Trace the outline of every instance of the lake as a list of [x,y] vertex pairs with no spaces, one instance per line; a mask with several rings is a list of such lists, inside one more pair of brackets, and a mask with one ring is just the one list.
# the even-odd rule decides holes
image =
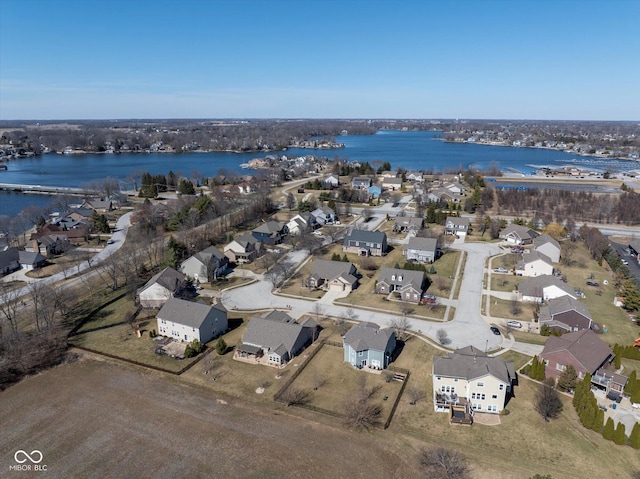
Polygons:
[[[140,153],[65,155],[52,154],[8,162],[8,171],[0,170],[0,182],[5,183],[77,187],[108,177],[114,177],[124,182],[135,171],[148,171],[153,174],[166,174],[171,170],[177,174],[190,175],[195,169],[206,176],[215,176],[222,168],[251,175],[255,170],[242,169],[240,165],[254,158],[272,155],[302,156],[310,154],[363,162],[389,161],[393,168],[401,167],[410,170],[440,170],[473,167],[481,169],[493,164],[504,170],[511,169],[527,174],[535,171],[536,166],[572,163],[597,169],[627,170],[638,167],[638,162],[619,160],[604,160],[591,157],[584,157],[556,150],[504,147],[462,143],[451,143],[440,141],[440,132],[382,131],[374,135],[345,135],[337,137],[337,141],[344,143],[345,148],[333,150],[292,149],[285,152],[263,153],[239,153],[223,152],[201,153]],[[0,191],[0,215],[15,215],[28,205],[46,206],[50,201],[50,196],[23,194]]]

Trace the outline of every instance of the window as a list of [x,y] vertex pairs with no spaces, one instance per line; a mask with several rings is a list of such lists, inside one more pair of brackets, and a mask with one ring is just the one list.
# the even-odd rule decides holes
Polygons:
[[477,382],[477,386],[480,387],[484,387],[484,382]]
[[482,410],[482,405],[478,403],[479,404],[472,404],[472,409],[475,410]]
[[455,386],[454,386],[445,385],[441,386],[441,392],[448,393],[455,393]]
[[359,351],[358,354],[358,356],[362,357],[363,355],[363,351]]
[[581,372],[578,373],[578,377],[581,379],[584,379],[585,375],[585,373],[581,371]]
[[438,376],[437,378],[436,376],[436,380],[440,381],[441,379],[442,378]]
[[496,399],[499,397],[495,394],[493,394],[492,397],[492,399]]
[[561,364],[557,363],[559,364],[556,364],[556,369],[559,371],[563,371],[565,370],[565,366]]
[[485,394],[483,393],[472,393],[472,399],[483,400],[485,399]]
[[395,278],[395,274],[393,274],[391,278],[393,280],[395,280],[396,276]]
[[493,405],[489,405],[487,408],[488,412],[489,411],[497,412],[497,406]]
[[458,382],[458,378],[454,378],[454,382]]
[[501,391],[504,390],[504,384],[500,384],[499,386],[499,390]]
[[549,362],[546,358],[544,361],[545,366],[548,366],[549,364]]

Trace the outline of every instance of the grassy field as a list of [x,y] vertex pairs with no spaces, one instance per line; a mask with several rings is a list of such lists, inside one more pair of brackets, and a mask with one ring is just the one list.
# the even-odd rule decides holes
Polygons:
[[508,300],[504,300],[492,297],[490,301],[490,313],[492,317],[512,319],[523,321],[532,321],[533,317],[534,305],[531,303],[520,302],[518,304],[520,313],[516,314],[512,311],[512,302]]
[[631,371],[635,370],[638,377],[639,376],[640,378],[640,361],[623,358],[621,360],[621,364],[623,367],[623,374],[628,376],[631,372]]

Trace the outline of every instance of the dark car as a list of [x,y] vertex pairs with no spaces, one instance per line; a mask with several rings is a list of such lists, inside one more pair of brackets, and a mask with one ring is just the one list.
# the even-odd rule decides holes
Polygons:
[[586,281],[586,285],[591,286],[598,287],[599,285],[599,283],[591,281]]
[[491,331],[496,335],[501,335],[501,333],[499,329],[497,327],[493,326],[489,328],[491,329]]

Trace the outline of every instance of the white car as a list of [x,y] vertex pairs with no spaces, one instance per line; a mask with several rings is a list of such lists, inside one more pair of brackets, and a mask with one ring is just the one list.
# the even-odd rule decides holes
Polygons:
[[513,328],[522,328],[522,323],[518,321],[511,320],[506,322],[507,326]]

